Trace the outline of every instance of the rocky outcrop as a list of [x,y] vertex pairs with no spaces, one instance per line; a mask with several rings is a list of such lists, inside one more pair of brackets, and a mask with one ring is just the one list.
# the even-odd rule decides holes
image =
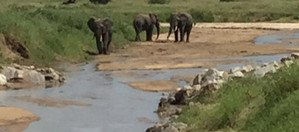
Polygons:
[[152,127],[147,129],[146,132],[182,132],[186,131],[187,125],[183,123],[179,122],[177,123],[168,123],[161,125],[163,124],[156,124],[156,125]]
[[29,84],[27,85],[23,85],[25,87],[23,88],[30,87],[37,87],[35,86],[49,87],[56,86],[61,84],[65,81],[63,74],[60,73],[51,68],[36,68],[33,66],[23,66],[16,64],[15,64],[8,66],[4,66],[2,70],[1,69],[1,73],[5,76],[8,83],[6,85],[7,88],[18,89],[22,88],[22,85],[13,85],[16,83],[22,84]]
[[220,89],[223,84],[228,81],[236,78],[240,78],[245,77],[248,75],[252,75],[258,77],[263,77],[268,74],[274,73],[283,67],[288,67],[294,63],[296,59],[299,59],[299,53],[292,53],[291,57],[284,57],[278,62],[274,61],[269,63],[266,63],[260,66],[254,67],[250,65],[243,66],[241,67],[237,67],[230,69],[228,73],[224,71],[220,71],[214,68],[206,70],[201,74],[196,75],[196,76],[193,80],[191,85],[184,86],[183,88],[179,88],[177,92],[169,94],[168,98],[162,98],[160,101],[157,112],[160,117],[167,119],[165,124],[158,124],[148,129],[147,128],[147,132],[164,132],[168,131],[175,132],[181,132],[182,130],[177,128],[179,127],[173,125],[169,125],[175,122],[171,122],[171,118],[176,118],[182,112],[181,105],[191,105],[195,103],[189,101],[195,97],[200,96],[206,93],[212,93]]

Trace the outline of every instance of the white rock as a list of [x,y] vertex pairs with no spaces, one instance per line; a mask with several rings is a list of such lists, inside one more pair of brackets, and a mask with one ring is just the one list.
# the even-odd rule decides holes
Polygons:
[[5,85],[7,82],[6,76],[2,74],[0,74],[0,85]]
[[275,73],[276,71],[276,69],[274,65],[268,65],[265,67],[258,68],[254,71],[254,75],[258,77],[263,77],[265,74],[270,73]]
[[189,85],[185,85],[183,88],[189,90],[193,88]]
[[15,78],[23,79],[24,75],[23,77],[24,71],[23,70],[19,70],[17,69],[14,74],[14,78]]
[[284,65],[288,67],[295,62],[292,60],[287,60],[283,62]]
[[243,70],[239,67],[235,67],[229,70],[231,71],[228,73],[232,73],[237,72]]
[[200,74],[196,75],[196,76],[193,80],[192,85],[196,85],[200,84],[202,77],[202,76],[203,75]]
[[17,74],[15,74],[17,71],[17,69],[13,67],[8,67],[10,66],[6,67],[3,67],[3,69],[1,73],[6,76],[7,80],[9,80],[16,77],[14,76]]
[[292,57],[296,58],[294,59],[299,59],[299,53],[297,51],[296,53],[292,53],[291,56]]
[[229,76],[234,77],[244,77],[244,75],[241,71],[237,71],[233,73]]
[[195,89],[197,91],[201,90],[201,85],[199,83],[198,85],[194,85],[192,86],[194,90]]
[[44,75],[43,75],[40,73],[34,70],[24,70],[23,77],[24,80],[30,82],[34,83],[35,84],[43,84],[45,83],[45,79]]
[[246,73],[247,73],[254,70],[254,68],[250,65],[245,65],[247,66],[243,66],[241,69],[241,72]]

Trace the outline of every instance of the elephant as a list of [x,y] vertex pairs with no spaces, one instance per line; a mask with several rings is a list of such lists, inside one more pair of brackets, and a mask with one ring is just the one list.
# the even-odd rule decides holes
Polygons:
[[136,34],[135,41],[141,41],[140,36],[139,37],[140,32],[144,31],[145,29],[146,33],[146,41],[152,41],[152,37],[154,25],[156,27],[157,31],[157,39],[159,38],[160,30],[160,24],[159,19],[156,14],[149,13],[148,15],[142,14],[137,15],[134,19],[133,24]]
[[100,4],[108,4],[108,2],[112,1],[110,0],[88,0],[91,2],[95,4],[99,3]]
[[191,15],[187,13],[182,13],[178,12],[180,13],[173,13],[170,15],[169,22],[170,23],[169,32],[167,38],[168,41],[173,29],[175,33],[175,42],[178,42],[178,32],[180,32],[180,42],[183,42],[185,34],[187,35],[186,43],[187,42],[189,42],[189,38],[193,25],[193,19]]
[[112,38],[112,32],[113,23],[110,19],[106,18],[102,19],[99,19],[95,17],[91,17],[88,21],[87,24],[90,30],[94,33],[94,37],[96,38],[97,50],[98,48],[99,54],[105,53],[103,54],[109,54],[109,46],[111,42]]
[[75,0],[70,0],[63,2],[63,4],[73,4],[77,1]]

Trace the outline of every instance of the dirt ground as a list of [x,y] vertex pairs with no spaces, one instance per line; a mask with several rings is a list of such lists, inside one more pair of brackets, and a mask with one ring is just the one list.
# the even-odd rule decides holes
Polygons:
[[103,71],[127,70],[140,69],[167,69],[180,68],[203,67],[210,67],[217,64],[232,63],[237,63],[234,61],[224,61],[220,59],[214,60],[218,58],[237,57],[249,55],[272,54],[290,52],[294,52],[299,50],[299,46],[287,46],[287,43],[276,44],[256,45],[253,41],[255,37],[262,35],[283,32],[294,32],[291,30],[271,30],[249,29],[226,29],[204,28],[194,28],[191,34],[190,43],[174,43],[172,37],[169,41],[165,41],[167,34],[162,34],[159,40],[152,42],[134,42],[127,48],[119,50],[115,53],[113,53],[109,56],[101,55],[96,56],[96,60],[98,64],[97,69]]
[[18,108],[12,107],[0,107],[0,132],[20,132],[26,129],[31,122],[34,121],[39,120],[39,117],[36,115],[26,110]]
[[[187,68],[208,67],[212,67],[220,64],[243,63],[247,63],[241,57],[243,56],[255,55],[272,54],[294,52],[299,51],[299,46],[294,46],[287,45],[291,42],[298,42],[299,39],[293,39],[288,42],[284,42],[277,44],[262,44],[260,45],[254,44],[254,39],[258,36],[270,34],[286,34],[294,32],[299,28],[299,24],[293,23],[206,23],[202,24],[197,24],[193,29],[190,38],[190,43],[174,43],[174,33],[168,42],[166,39],[167,34],[161,34],[159,40],[152,42],[134,42],[127,47],[119,50],[109,56],[101,55],[96,56],[97,69],[101,71],[120,71],[118,74],[123,71],[127,75],[127,70],[152,69],[158,70],[163,69]],[[174,90],[178,87],[174,85],[174,79],[168,80],[132,82],[127,83],[134,88],[149,91],[163,91]],[[232,57],[240,57],[239,59],[223,59],[226,58],[230,58]],[[167,24],[162,24],[162,26],[167,26]]]

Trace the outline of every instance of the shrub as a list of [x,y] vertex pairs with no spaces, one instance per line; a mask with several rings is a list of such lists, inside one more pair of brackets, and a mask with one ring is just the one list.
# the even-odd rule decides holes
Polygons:
[[151,4],[166,4],[170,2],[170,0],[148,0],[148,3]]
[[196,22],[213,22],[214,20],[214,16],[212,12],[210,11],[206,11],[200,10],[193,9],[189,10],[189,12],[193,18]]

